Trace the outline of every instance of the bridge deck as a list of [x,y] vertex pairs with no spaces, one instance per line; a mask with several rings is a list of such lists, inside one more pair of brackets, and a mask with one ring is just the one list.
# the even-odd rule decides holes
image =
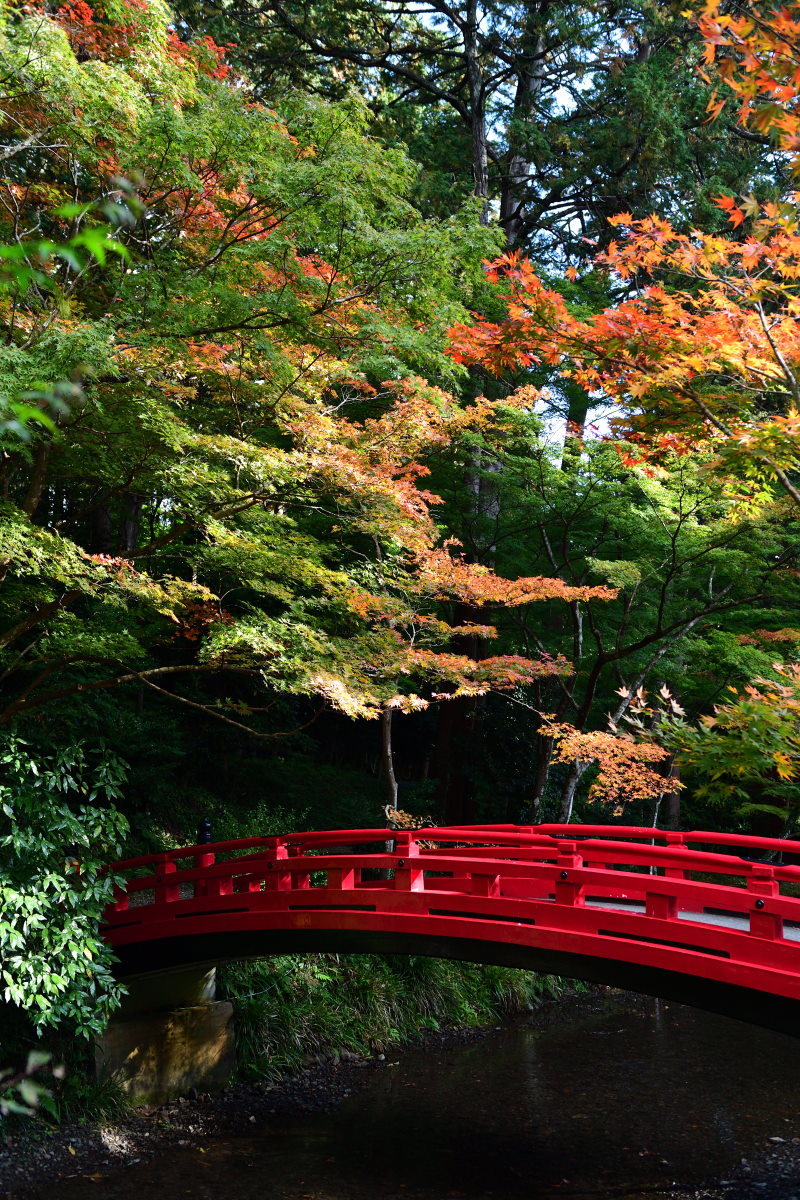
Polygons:
[[[749,932],[749,919],[745,917],[723,912],[694,911],[687,909],[679,909],[676,913],[676,920],[697,922],[745,932]],[[585,901],[587,905],[612,911],[646,913],[645,905],[637,902],[614,904],[599,898],[587,897]],[[800,942],[800,920],[794,922],[783,920],[783,937],[789,941]]]

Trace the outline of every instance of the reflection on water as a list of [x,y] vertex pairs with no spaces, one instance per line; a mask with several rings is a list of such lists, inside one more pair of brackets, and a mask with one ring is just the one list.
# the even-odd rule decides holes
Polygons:
[[[281,1118],[247,1138],[215,1139],[202,1153],[194,1148],[127,1171],[91,1189],[94,1195],[154,1200],[156,1196],[233,1197],[240,1200],[437,1200],[447,1197],[540,1200],[563,1197],[573,1200],[651,1200],[674,1183],[697,1183],[723,1173],[774,1135],[789,1139],[800,1132],[795,1116],[800,1095],[800,1041],[672,1004],[644,1000],[628,1012],[627,997],[604,1006],[567,1004],[564,1017],[543,1028],[520,1022],[466,1046],[412,1051],[369,1079],[368,1086],[331,1114]],[[58,1200],[85,1195],[88,1185],[67,1184],[55,1189]]]

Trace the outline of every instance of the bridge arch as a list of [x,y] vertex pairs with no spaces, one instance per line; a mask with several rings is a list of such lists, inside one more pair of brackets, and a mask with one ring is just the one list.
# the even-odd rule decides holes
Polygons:
[[118,956],[121,978],[140,977],[256,956],[326,951],[429,955],[543,971],[660,996],[792,1034],[800,1033],[800,898],[790,894],[800,883],[800,867],[783,860],[800,852],[800,843],[697,831],[688,833],[616,826],[487,826],[393,832],[383,829],[317,832],[188,847],[115,865],[125,882],[106,914],[103,931]]

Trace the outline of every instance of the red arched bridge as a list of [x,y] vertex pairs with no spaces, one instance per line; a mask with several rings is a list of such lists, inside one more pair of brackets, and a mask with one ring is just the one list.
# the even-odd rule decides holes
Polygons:
[[677,832],[621,826],[495,825],[407,831],[376,829],[301,833],[195,846],[125,861],[112,868],[123,879],[104,919],[104,935],[119,957],[121,977],[276,953],[321,951],[420,954],[529,968],[619,986],[688,1003],[788,1032],[800,1032],[800,864],[800,842],[705,832]]

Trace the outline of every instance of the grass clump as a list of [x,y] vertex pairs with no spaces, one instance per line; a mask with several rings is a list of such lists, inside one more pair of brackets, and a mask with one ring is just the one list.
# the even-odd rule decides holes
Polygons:
[[379,1052],[389,1046],[406,1044],[426,1033],[446,1027],[480,1026],[532,1007],[537,1001],[559,994],[563,986],[557,978],[514,969],[417,956],[333,955],[279,956],[227,966],[220,971],[220,993],[234,1003],[239,1071],[244,1078],[269,1080],[301,1067],[308,1058],[350,1051],[361,1055]]

